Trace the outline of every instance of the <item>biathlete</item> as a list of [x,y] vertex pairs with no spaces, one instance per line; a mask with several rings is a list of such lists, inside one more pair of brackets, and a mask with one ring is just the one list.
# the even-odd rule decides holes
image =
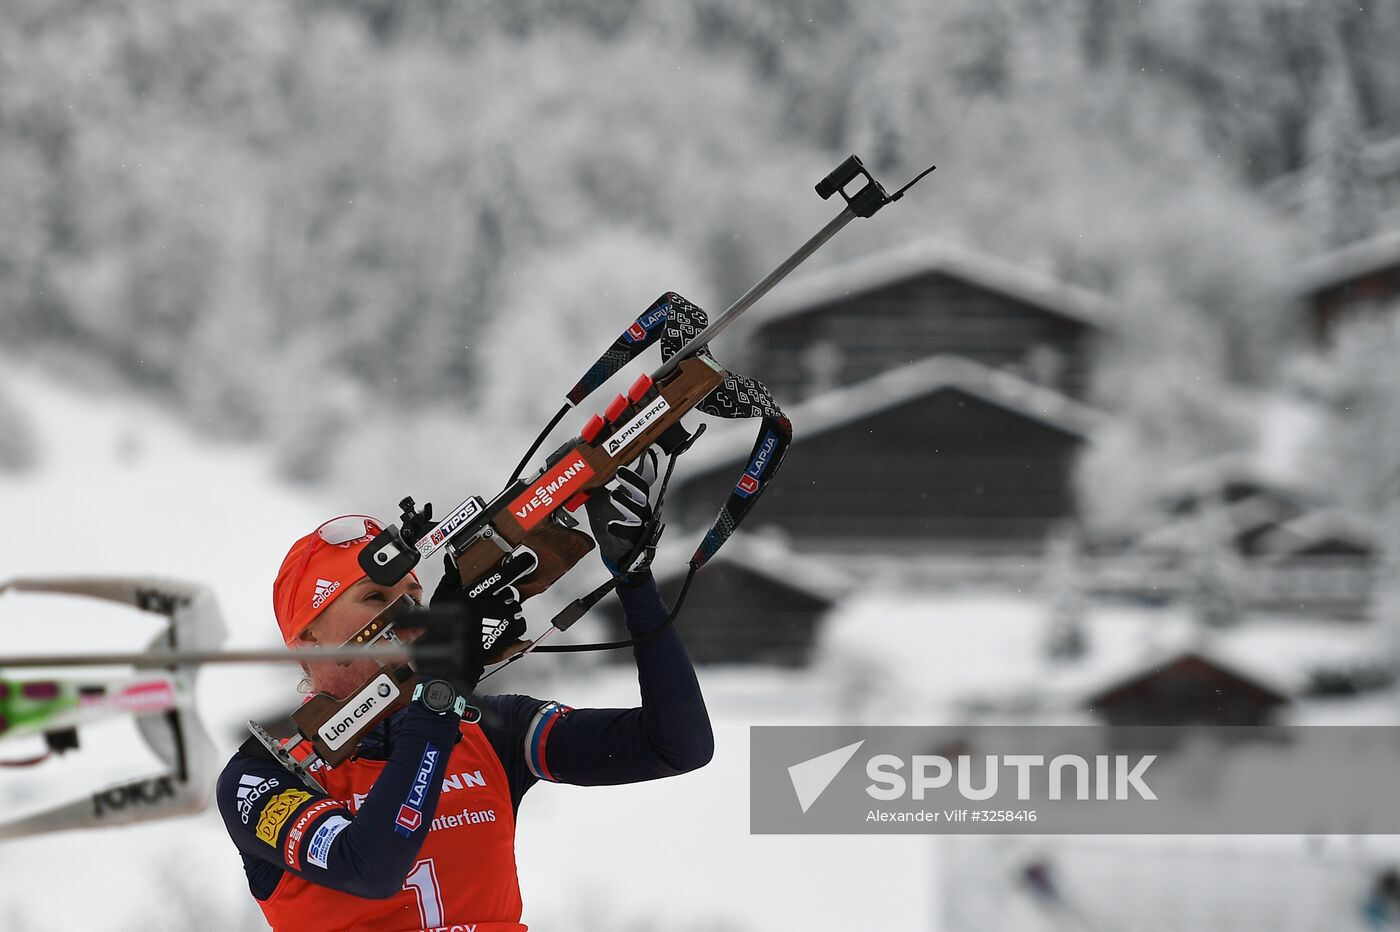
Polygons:
[[[246,745],[229,761],[218,781],[216,802],[241,857],[250,890],[274,930],[379,930],[470,929],[479,932],[525,932],[514,848],[516,814],[524,794],[539,781],[585,785],[615,785],[681,774],[706,765],[713,753],[712,731],[695,672],[674,625],[633,647],[642,704],[632,709],[577,708],[524,695],[460,694],[476,685],[433,680],[406,706],[373,728],[347,762],[314,772],[327,793],[316,793],[261,749]],[[381,527],[372,517],[334,518],[292,544],[272,588],[276,619],[290,649],[340,645],[392,602],[406,594],[421,604],[423,588],[414,574],[389,587],[376,584],[358,567],[358,554]],[[611,570],[634,549],[638,529],[651,519],[648,493],[656,459],[647,453],[648,468],[621,471],[613,489],[590,496],[587,515],[605,563]],[[517,594],[508,584],[470,598],[451,563],[431,602],[465,604],[480,623],[486,655],[500,657],[519,641],[526,629]],[[668,613],[649,571],[622,577],[617,590],[633,637],[661,628]],[[346,698],[370,679],[378,663],[303,662],[312,690]],[[479,721],[464,720],[463,712],[479,708]]]

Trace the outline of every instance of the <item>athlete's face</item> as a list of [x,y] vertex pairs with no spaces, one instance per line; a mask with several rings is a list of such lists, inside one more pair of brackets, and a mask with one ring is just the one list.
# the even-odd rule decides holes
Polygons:
[[[326,648],[339,647],[364,627],[370,620],[403,595],[408,595],[416,602],[422,603],[423,588],[411,575],[406,577],[394,586],[383,586],[366,577],[356,582],[324,609],[293,645],[294,649],[319,645]],[[306,663],[314,692],[328,692],[339,698],[346,698],[367,681],[383,661],[365,660],[347,664],[330,661]],[[406,642],[414,640],[421,631],[404,632],[401,639]]]

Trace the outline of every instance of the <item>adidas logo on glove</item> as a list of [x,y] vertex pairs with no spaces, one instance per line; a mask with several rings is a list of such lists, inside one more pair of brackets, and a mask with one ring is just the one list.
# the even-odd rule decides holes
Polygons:
[[484,621],[482,627],[482,651],[489,651],[494,644],[505,631],[510,623],[507,619],[493,621]]
[[483,580],[470,590],[468,594],[468,598],[474,598],[489,591],[503,580],[502,573],[498,572]]

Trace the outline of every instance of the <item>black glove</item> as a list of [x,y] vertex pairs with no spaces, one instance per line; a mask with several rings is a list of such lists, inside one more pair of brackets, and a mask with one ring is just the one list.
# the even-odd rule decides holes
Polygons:
[[514,584],[534,571],[538,565],[538,557],[529,547],[522,547],[503,560],[493,572],[467,590],[463,588],[457,568],[450,557],[446,558],[446,570],[431,600],[432,614],[437,615],[456,613],[456,617],[430,624],[413,646],[417,648],[451,647],[453,656],[445,660],[421,659],[415,663],[423,676],[442,676],[460,684],[469,693],[479,681],[486,666],[502,661],[519,649],[527,628],[518,591]]
[[630,569],[628,557],[636,557],[643,539],[651,532],[655,517],[650,501],[651,487],[657,476],[658,455],[650,446],[630,467],[620,468],[612,485],[594,492],[587,498],[585,504],[590,526],[605,565],[615,577]]

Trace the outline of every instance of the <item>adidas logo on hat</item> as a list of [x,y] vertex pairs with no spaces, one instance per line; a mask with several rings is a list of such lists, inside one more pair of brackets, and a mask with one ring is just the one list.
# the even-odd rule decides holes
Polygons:
[[331,581],[317,578],[316,585],[312,600],[312,608],[320,608],[334,592],[335,592],[341,587],[339,581]]

